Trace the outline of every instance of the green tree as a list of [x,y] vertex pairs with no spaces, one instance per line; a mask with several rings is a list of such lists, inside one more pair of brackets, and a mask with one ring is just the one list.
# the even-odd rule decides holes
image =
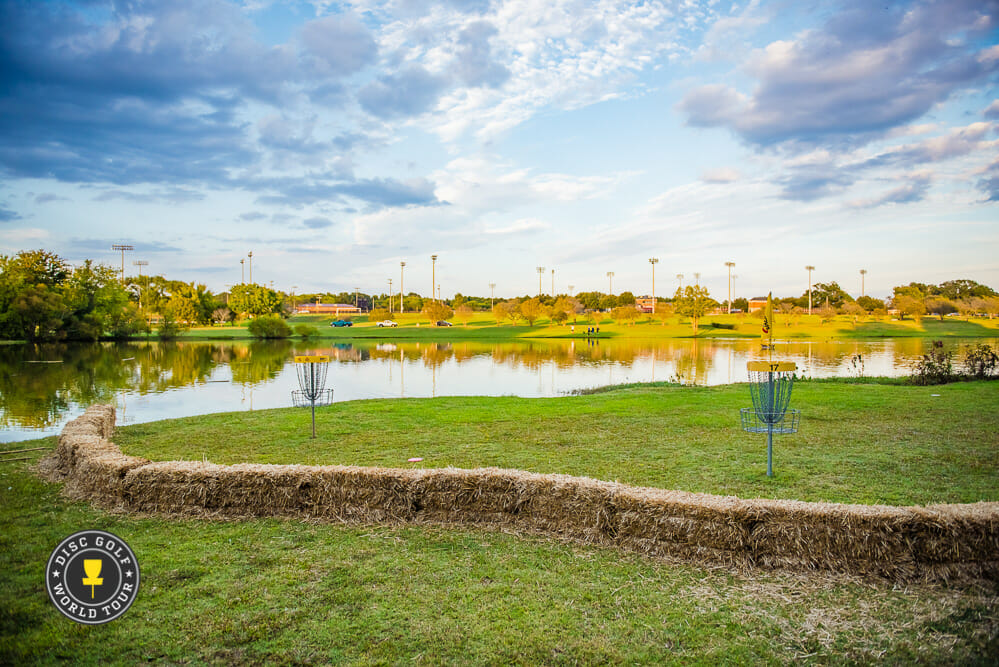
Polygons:
[[248,331],[254,338],[267,339],[276,339],[287,338],[292,335],[292,329],[279,315],[265,315],[255,318],[248,326]]
[[536,320],[546,315],[546,309],[538,297],[521,302],[519,309],[520,315],[527,321],[529,326],[533,327]]
[[632,324],[637,320],[640,314],[637,308],[633,304],[619,306],[613,309],[611,315],[614,320],[620,322],[626,322]]
[[229,299],[229,307],[235,312],[245,315],[262,315],[280,312],[281,304],[280,296],[274,291],[258,284],[239,284],[232,287]]
[[869,313],[879,308],[884,308],[884,302],[869,296],[861,296],[856,301],[857,304]]
[[956,312],[958,310],[955,304],[949,299],[941,297],[932,297],[925,299],[924,304],[927,312],[931,314],[938,315],[942,322],[945,315]]
[[[456,305],[454,309],[454,317],[466,327],[473,314],[471,307],[463,303],[460,305]],[[457,294],[455,301],[457,302]]]
[[67,337],[76,340],[96,340],[111,328],[113,322],[118,321],[129,301],[129,296],[125,286],[118,280],[118,274],[112,267],[87,260],[72,272],[63,285],[63,291],[66,307],[70,311],[64,322],[67,332]]
[[636,299],[633,293],[629,291],[625,291],[620,294],[617,298],[617,306],[623,306],[621,307],[631,306],[635,306],[636,302]]
[[[836,281],[828,283],[818,283],[813,285],[812,290],[812,298],[813,308],[815,304],[824,304],[827,302],[830,307],[835,308],[840,308],[845,302],[852,302],[855,300],[841,288]],[[803,297],[807,305],[808,294],[806,290]]]
[[425,305],[422,312],[433,323],[440,321],[444,321],[448,320],[454,316],[454,311],[448,306],[442,302],[438,301],[428,301]]
[[914,297],[906,294],[896,295],[893,301],[893,306],[899,313],[902,320],[907,315],[918,321],[926,312],[926,307],[923,299]]
[[690,318],[694,337],[698,334],[699,319],[705,315],[713,307],[718,304],[709,295],[707,288],[697,285],[689,285],[682,290],[678,288],[674,296],[673,302],[675,310],[678,314]]
[[66,310],[59,291],[70,272],[69,265],[55,254],[42,250],[20,252],[13,256],[0,256],[0,339],[54,340],[63,336],[63,319]]
[[958,280],[952,280],[941,283],[937,288],[936,292],[941,296],[947,299],[953,300],[964,299],[975,297],[986,297],[997,296],[996,292],[991,288],[969,279],[960,279]]

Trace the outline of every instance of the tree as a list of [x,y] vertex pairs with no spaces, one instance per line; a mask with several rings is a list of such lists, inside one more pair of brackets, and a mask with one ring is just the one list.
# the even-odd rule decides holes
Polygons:
[[[837,282],[819,283],[813,285],[812,290],[812,304],[821,304],[828,301],[828,305],[834,308],[839,308],[846,302],[851,302],[855,300],[841,288]],[[806,291],[803,296],[807,304],[808,293]]]
[[690,318],[694,336],[697,336],[699,319],[705,315],[709,309],[718,304],[709,295],[707,288],[697,285],[689,285],[681,291],[679,287],[674,296],[673,302],[676,313]]
[[535,297],[521,302],[519,306],[519,311],[522,317],[527,321],[529,326],[533,327],[536,320],[545,315],[547,310],[541,302],[539,298]]
[[[86,260],[82,265],[78,266],[66,280],[62,289],[68,314],[63,318],[68,338],[76,340],[97,340],[111,328],[113,323],[119,328],[125,324],[121,319],[126,306],[130,302],[128,292],[118,278],[118,273],[112,267]],[[133,314],[133,319],[141,319],[136,309]]]
[[848,315],[852,318],[854,325],[856,325],[858,318],[867,314],[866,310],[858,304],[854,302],[849,302],[844,304],[841,309],[843,313]]
[[996,292],[989,287],[978,283],[969,279],[960,279],[958,280],[952,280],[941,283],[937,288],[936,292],[944,298],[952,300],[965,299],[973,297],[986,297],[997,296]]
[[926,312],[926,308],[923,299],[907,295],[896,295],[892,302],[894,307],[899,313],[902,320],[908,315],[919,321]]
[[942,322],[945,315],[952,313],[957,312],[957,308],[953,302],[949,299],[941,297],[932,297],[926,299],[924,302],[927,313],[938,315]]
[[233,314],[231,310],[227,307],[219,307],[214,310],[212,314],[212,319],[215,324],[223,324],[232,320]]
[[568,320],[569,316],[572,315],[575,322],[575,315],[580,305],[578,301],[570,297],[563,296],[559,296],[550,309],[551,316],[553,320],[561,324]]
[[733,309],[737,309],[744,313],[748,311],[748,299],[747,300],[745,297],[733,299],[732,303]]
[[654,307],[653,317],[661,320],[662,325],[665,326],[667,320],[675,314],[675,309],[673,304],[657,300]]
[[633,305],[619,306],[613,309],[611,315],[613,319],[619,322],[624,321],[633,324],[638,318],[640,314],[637,308]]
[[444,321],[453,317],[454,313],[452,309],[442,302],[435,301],[431,301],[426,303],[423,309],[423,314],[429,318],[432,324],[440,321]]
[[636,299],[633,293],[626,291],[620,294],[617,298],[617,306],[634,306],[636,303]]
[[390,313],[388,309],[379,307],[374,309],[369,312],[368,318],[369,322],[376,322],[385,320],[390,318]]
[[13,256],[0,256],[0,339],[54,340],[65,335],[62,330],[65,307],[59,290],[70,273],[69,265],[55,254],[42,250],[20,252]]
[[856,301],[857,304],[869,313],[878,308],[884,308],[884,302],[869,296],[861,296]]
[[[454,317],[466,327],[473,314],[473,310],[468,306],[463,303],[455,307],[454,312]],[[455,299],[457,302],[457,294]]]
[[275,291],[256,284],[239,284],[232,287],[229,299],[229,306],[233,311],[243,315],[261,315],[280,312],[281,304],[280,296]]

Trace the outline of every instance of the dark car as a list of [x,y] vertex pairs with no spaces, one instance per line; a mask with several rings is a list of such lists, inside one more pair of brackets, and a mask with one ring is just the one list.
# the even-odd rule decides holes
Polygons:
[[442,327],[449,327],[453,326],[452,323],[445,321],[437,321],[435,326]]
[[349,327],[353,326],[353,322],[349,320],[344,320],[336,320],[331,322],[330,327]]

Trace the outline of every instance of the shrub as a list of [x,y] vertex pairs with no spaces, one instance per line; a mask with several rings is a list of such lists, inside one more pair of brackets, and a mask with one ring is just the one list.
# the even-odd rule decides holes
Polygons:
[[318,337],[320,332],[317,327],[303,323],[295,326],[294,330],[297,335],[303,338]]
[[287,338],[291,336],[292,330],[290,326],[282,319],[278,316],[261,316],[252,320],[248,326],[248,331],[254,338],[269,339]]
[[942,384],[956,380],[953,368],[953,352],[944,351],[942,341],[934,341],[930,353],[922,356],[920,360],[916,362],[911,380],[914,384],[926,385]]
[[157,332],[159,339],[164,340],[173,340],[181,333],[189,328],[185,324],[179,323],[168,313],[163,316],[162,322]]
[[967,374],[977,379],[986,379],[990,377],[999,363],[999,354],[988,344],[980,343],[972,347],[967,348],[963,362],[965,370]]

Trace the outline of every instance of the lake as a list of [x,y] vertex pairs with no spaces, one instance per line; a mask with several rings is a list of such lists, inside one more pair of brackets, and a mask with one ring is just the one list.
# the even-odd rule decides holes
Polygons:
[[[677,381],[688,384],[711,385],[747,381],[746,361],[767,358],[757,339],[670,339],[664,340],[560,339],[494,343],[468,342],[442,343],[212,342],[63,344],[55,345],[0,345],[0,441],[7,442],[55,434],[93,402],[113,402],[119,409],[119,423],[133,423],[208,413],[292,406],[291,391],[298,388],[294,355],[325,354],[332,356],[325,387],[333,389],[335,403],[359,399],[469,395],[559,396],[579,389],[630,382]],[[778,341],[776,357],[797,362],[799,377],[893,376],[909,375],[913,363],[933,345],[929,339],[885,339],[874,341]],[[997,348],[998,339],[948,340],[945,347],[958,352],[964,345],[985,342]]]

